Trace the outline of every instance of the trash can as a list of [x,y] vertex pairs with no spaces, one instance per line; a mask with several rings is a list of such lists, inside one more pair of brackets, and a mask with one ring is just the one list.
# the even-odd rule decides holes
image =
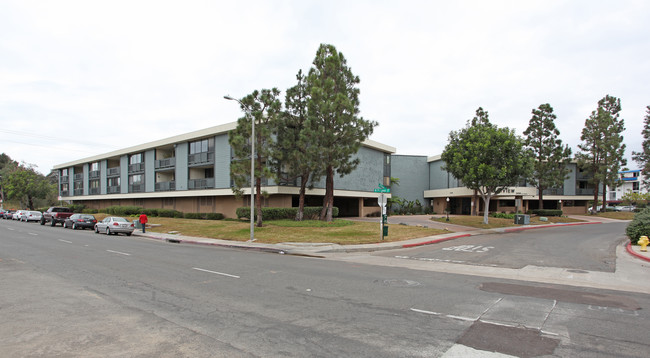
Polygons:
[[133,222],[136,229],[140,229],[141,231],[142,227],[141,225],[143,225],[138,221],[140,220],[134,220]]
[[530,217],[529,215],[521,214],[516,214],[515,216],[514,223],[520,225],[526,225],[530,224]]

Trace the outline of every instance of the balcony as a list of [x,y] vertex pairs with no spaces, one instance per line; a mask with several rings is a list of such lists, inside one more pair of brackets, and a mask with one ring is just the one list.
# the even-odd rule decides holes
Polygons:
[[100,194],[100,188],[89,188],[89,194],[92,195],[96,195]]
[[67,190],[61,190],[60,193],[61,196],[69,196],[69,191]]
[[120,184],[116,186],[108,186],[107,189],[107,194],[117,194],[121,192]]
[[69,176],[65,175],[67,176],[61,176],[60,178],[60,182],[63,183],[68,183],[69,181]]
[[144,184],[130,184],[129,187],[129,193],[135,193],[144,192]]
[[175,189],[175,181],[169,181],[167,182],[161,182],[155,183],[155,191],[174,191]]
[[130,164],[128,167],[128,173],[133,173],[144,172],[145,168],[144,163],[138,163],[134,164]]
[[83,179],[83,173],[79,173],[81,174],[74,174],[74,180],[77,181],[82,181]]
[[112,168],[108,168],[107,171],[107,177],[116,177],[120,176],[120,167],[114,167]]
[[583,189],[578,188],[577,190],[576,188],[576,195],[592,195],[594,194],[594,190],[593,188],[589,188]]
[[210,189],[214,188],[214,184],[215,182],[214,178],[205,178],[203,179],[190,179],[188,183],[188,187],[190,190],[199,189]]
[[79,196],[83,195],[83,188],[78,188],[80,189],[74,189],[74,196]]
[[564,195],[564,189],[562,188],[549,188],[551,189],[547,189],[543,190],[543,195]]
[[213,164],[214,162],[214,152],[204,152],[202,153],[190,154],[188,157],[188,164],[191,165],[196,165]]
[[90,171],[89,174],[89,179],[99,179],[100,177],[100,171],[96,170],[94,171]]
[[174,168],[175,166],[175,157],[170,157],[172,158],[168,158],[157,160],[155,162],[155,169],[161,169]]

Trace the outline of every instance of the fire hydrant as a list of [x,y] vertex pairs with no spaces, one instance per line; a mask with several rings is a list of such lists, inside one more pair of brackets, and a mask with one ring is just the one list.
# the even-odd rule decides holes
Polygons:
[[649,243],[650,245],[650,241],[647,236],[641,236],[637,242],[641,247],[640,251],[647,252],[647,250],[646,248]]

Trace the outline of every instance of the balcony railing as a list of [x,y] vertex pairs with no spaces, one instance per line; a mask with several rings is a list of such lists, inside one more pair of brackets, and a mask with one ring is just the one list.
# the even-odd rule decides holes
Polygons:
[[130,184],[129,187],[129,193],[133,193],[144,192],[144,184]]
[[205,164],[210,164],[214,163],[214,152],[204,152],[202,153],[190,154],[188,157],[188,164],[190,165]]
[[214,188],[214,184],[215,182],[214,178],[206,178],[202,179],[193,179],[189,180],[188,185],[189,190],[196,189],[207,189]]
[[115,177],[120,175],[120,167],[114,167],[112,168],[108,168],[107,171],[107,177]]
[[592,195],[594,194],[594,190],[593,188],[579,189],[581,188],[577,189],[576,190],[576,195]]
[[74,194],[75,196],[79,196],[83,195],[83,188],[79,188],[81,189],[74,189]]
[[157,160],[155,162],[155,169],[158,169],[171,168],[175,167],[175,157],[170,157],[172,158],[168,158]]
[[121,192],[120,184],[116,186],[108,186],[107,189],[107,194],[116,194]]
[[60,182],[63,183],[68,183],[69,181],[69,176],[61,176],[60,178]]
[[171,191],[175,190],[175,181],[169,181],[167,182],[161,182],[155,183],[155,191]]
[[89,194],[92,195],[96,195],[100,194],[100,188],[89,188]]
[[564,195],[564,189],[562,188],[549,188],[551,189],[547,189],[543,190],[543,195]]
[[131,173],[142,172],[145,170],[144,163],[138,163],[134,164],[130,164],[128,167],[128,172]]
[[67,190],[61,190],[60,193],[61,196],[69,196],[69,191]]
[[90,171],[89,174],[89,178],[92,179],[98,179],[100,176],[100,171],[96,170],[94,171]]
[[79,173],[81,174],[74,174],[74,179],[75,181],[79,181],[83,180],[83,173]]

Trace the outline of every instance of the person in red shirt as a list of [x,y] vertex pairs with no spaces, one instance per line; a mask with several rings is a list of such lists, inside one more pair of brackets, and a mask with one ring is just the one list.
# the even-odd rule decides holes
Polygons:
[[139,221],[140,223],[142,228],[142,232],[145,233],[146,224],[148,221],[147,215],[143,213],[139,216]]

